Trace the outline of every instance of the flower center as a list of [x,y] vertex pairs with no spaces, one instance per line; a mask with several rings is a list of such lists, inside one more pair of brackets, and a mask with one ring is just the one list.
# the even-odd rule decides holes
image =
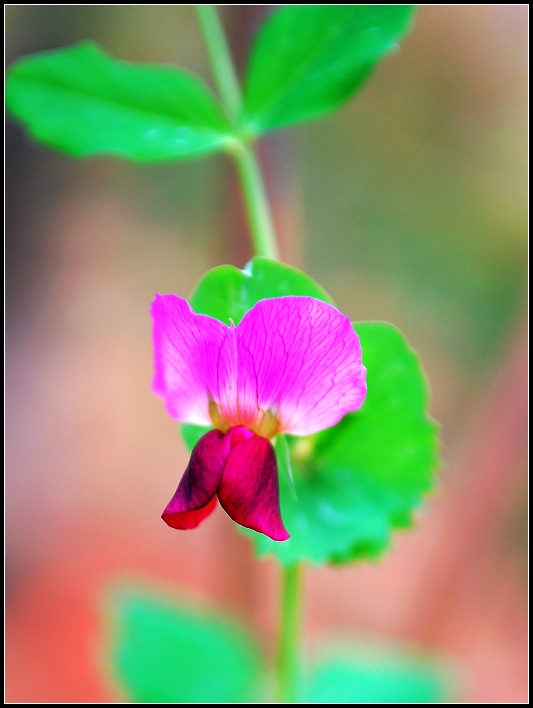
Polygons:
[[238,425],[243,425],[256,434],[267,439],[271,439],[280,432],[280,422],[276,415],[269,409],[265,410],[259,409],[254,417],[237,414],[234,416],[224,416],[216,402],[211,399],[209,403],[209,413],[214,427],[225,433],[231,428]]
[[254,432],[261,436],[269,439],[275,436],[279,432],[280,422],[274,413],[268,409],[269,410],[263,411],[261,410],[258,415],[256,424],[251,428]]

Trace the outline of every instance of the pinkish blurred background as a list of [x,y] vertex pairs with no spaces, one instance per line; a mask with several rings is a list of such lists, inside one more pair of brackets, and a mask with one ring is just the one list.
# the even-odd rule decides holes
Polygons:
[[[433,389],[432,413],[443,425],[441,487],[420,512],[417,531],[396,535],[391,552],[378,563],[307,571],[306,646],[311,652],[326,634],[407,639],[461,667],[460,701],[527,702],[527,476],[526,236],[527,232],[527,6],[422,6],[415,28],[401,50],[383,63],[355,101],[330,118],[265,140],[262,152],[285,260],[310,272],[353,319],[387,319],[401,328],[421,355]],[[76,162],[29,142],[15,124],[7,120],[7,261],[6,698],[8,702],[107,702],[115,698],[103,680],[96,657],[102,629],[99,601],[108,581],[120,575],[141,575],[176,585],[185,596],[201,598],[250,622],[268,648],[272,646],[278,574],[274,562],[255,563],[249,543],[220,512],[195,532],[179,534],[168,529],[158,518],[187,462],[187,453],[174,424],[151,392],[152,361],[149,306],[156,291],[188,296],[205,269],[226,261],[242,267],[250,254],[232,171],[223,157],[182,164],[142,167],[105,159]],[[11,6],[6,7],[7,58],[91,38],[115,55],[133,61],[180,63],[211,79],[192,8],[185,6]],[[226,6],[223,14],[240,61],[264,7]]]

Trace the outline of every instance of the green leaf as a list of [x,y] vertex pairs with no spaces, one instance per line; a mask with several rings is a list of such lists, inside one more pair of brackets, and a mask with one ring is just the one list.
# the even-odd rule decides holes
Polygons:
[[197,157],[220,151],[233,141],[231,126],[209,90],[198,77],[182,69],[161,65],[133,64],[115,59],[91,42],[82,42],[66,48],[33,55],[18,60],[9,69],[6,86],[6,101],[9,111],[24,124],[35,139],[77,157],[106,154],[141,162],[156,162]]
[[274,11],[261,29],[252,49],[245,81],[245,122],[252,133],[259,133],[319,117],[333,110],[349,99],[365,80],[381,58],[396,48],[398,42],[408,30],[413,20],[414,5],[290,5]]
[[106,659],[123,689],[128,701],[150,703],[245,702],[257,700],[260,667],[257,649],[243,631],[231,621],[214,614],[202,614],[194,613],[169,598],[141,588],[124,588],[114,594],[110,604],[110,617],[113,633],[106,649]]
[[426,381],[417,356],[397,329],[387,323],[369,322],[354,325],[361,340],[364,364],[367,368],[368,395],[360,411],[348,415],[337,425],[316,435],[305,438],[290,438],[294,488],[286,481],[286,475],[280,475],[281,510],[284,523],[291,536],[287,542],[277,543],[263,535],[250,531],[259,554],[274,554],[284,564],[305,561],[317,563],[332,562],[341,563],[377,557],[388,547],[392,529],[410,527],[412,511],[420,504],[422,495],[432,487],[438,462],[437,446],[438,427],[427,415],[428,395]]
[[184,441],[188,448],[192,451],[196,444],[202,436],[208,432],[211,428],[204,427],[191,424],[181,424],[181,431]]
[[197,285],[190,300],[191,307],[199,314],[206,314],[228,324],[230,319],[237,325],[247,311],[261,299],[292,295],[313,297],[332,304],[331,298],[317,283],[304,273],[285,264],[262,257],[255,257],[241,270],[229,265],[219,266],[207,272]]
[[449,671],[443,665],[401,649],[386,649],[382,646],[370,647],[362,645],[355,650],[344,648],[342,654],[322,661],[302,684],[299,699],[303,703],[381,703],[385,704],[398,703],[426,703],[447,702],[451,700],[448,684],[450,680]]

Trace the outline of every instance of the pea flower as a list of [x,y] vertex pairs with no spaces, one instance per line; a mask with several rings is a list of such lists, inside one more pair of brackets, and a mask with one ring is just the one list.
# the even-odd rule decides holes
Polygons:
[[281,432],[304,437],[336,424],[345,414],[360,408],[366,396],[366,370],[362,363],[359,339],[347,318],[331,305],[310,297],[292,296],[259,300],[236,327],[194,312],[186,300],[176,296],[158,294],[152,305],[155,370],[152,390],[162,397],[171,416],[181,422],[214,428],[198,440],[177,490],[161,516],[168,525],[177,529],[194,529],[215,509],[217,499],[233,521],[280,541],[290,538],[281,519],[276,455],[271,440]]

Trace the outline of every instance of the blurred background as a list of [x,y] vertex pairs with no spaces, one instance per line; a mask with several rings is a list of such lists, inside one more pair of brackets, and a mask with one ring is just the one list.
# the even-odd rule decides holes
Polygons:
[[[305,648],[310,656],[325,636],[372,636],[407,641],[460,667],[459,699],[472,702],[527,702],[527,460],[526,437],[527,413],[527,6],[422,6],[414,29],[398,52],[385,60],[355,100],[327,119],[270,137],[260,148],[285,261],[308,271],[354,320],[385,319],[400,327],[420,354],[432,386],[432,415],[442,424],[443,458],[439,489],[419,512],[417,530],[395,536],[391,551],[382,560],[341,569],[307,569]],[[156,291],[188,296],[205,270],[224,261],[243,267],[250,254],[235,177],[225,157],[159,166],[137,166],[110,159],[74,161],[30,142],[9,118],[6,136],[7,363],[6,588],[6,698],[8,702],[106,702],[116,698],[98,668],[102,591],[112,578],[141,576],[175,586],[183,596],[235,614],[254,628],[267,652],[272,651],[278,574],[274,561],[255,562],[250,544],[220,511],[194,533],[173,533],[159,518],[187,463],[187,452],[161,401],[151,393],[152,362],[150,304]],[[115,56],[133,61],[183,64],[213,83],[191,6],[76,6],[7,5],[6,12],[7,63],[18,56],[91,38]],[[240,65],[266,6],[225,6],[222,14]]]

